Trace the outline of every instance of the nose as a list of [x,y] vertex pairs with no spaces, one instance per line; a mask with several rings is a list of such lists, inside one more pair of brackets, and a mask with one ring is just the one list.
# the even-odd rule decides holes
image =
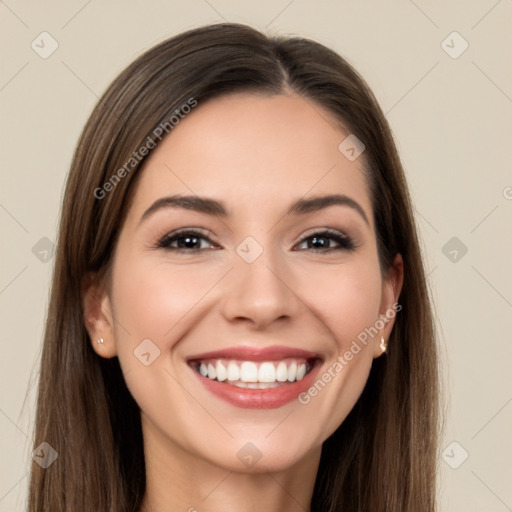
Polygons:
[[287,267],[285,262],[274,257],[270,257],[270,252],[265,250],[253,263],[248,263],[235,254],[236,259],[233,270],[229,274],[225,290],[225,300],[223,301],[222,312],[225,318],[231,322],[244,320],[251,323],[252,327],[259,330],[267,327],[277,320],[289,319],[294,317],[299,311],[302,303],[294,287],[294,281],[291,270]]

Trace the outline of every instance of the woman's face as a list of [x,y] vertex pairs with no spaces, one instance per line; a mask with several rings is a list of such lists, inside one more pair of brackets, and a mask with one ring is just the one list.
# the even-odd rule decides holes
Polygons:
[[[236,94],[200,104],[148,155],[114,254],[112,284],[102,303],[106,323],[94,334],[106,341],[94,349],[104,357],[118,356],[129,390],[140,407],[145,443],[161,453],[190,456],[233,471],[268,471],[286,468],[319,451],[322,443],[343,421],[362,393],[374,358],[381,355],[380,336],[388,339],[394,321],[378,322],[381,315],[392,309],[401,289],[401,267],[397,257],[394,271],[386,279],[380,272],[370,195],[362,169],[364,153],[358,159],[337,147],[350,134],[340,130],[329,113],[299,96]],[[338,201],[321,201],[326,196],[337,196]]]

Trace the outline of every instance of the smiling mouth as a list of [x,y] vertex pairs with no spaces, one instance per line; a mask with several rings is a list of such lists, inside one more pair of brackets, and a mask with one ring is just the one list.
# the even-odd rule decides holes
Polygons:
[[190,366],[198,373],[205,378],[228,385],[241,388],[256,389],[266,389],[289,385],[302,380],[312,369],[315,363],[315,359],[293,358],[287,358],[282,360],[266,361],[253,361],[233,359],[204,359],[189,362]]

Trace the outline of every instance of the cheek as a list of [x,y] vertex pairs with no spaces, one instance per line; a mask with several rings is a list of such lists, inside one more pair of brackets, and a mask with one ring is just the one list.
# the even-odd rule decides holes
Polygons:
[[327,328],[326,336],[330,343],[330,356],[312,386],[299,397],[299,401],[306,409],[311,417],[325,418],[318,435],[318,442],[322,442],[336,430],[353,408],[365,387],[373,361],[373,350],[370,344],[371,337],[366,334],[365,330],[373,326],[378,319],[381,294],[381,280],[380,271],[371,263],[366,264],[359,259],[358,264],[341,266],[314,273],[315,277],[314,282],[303,282],[304,296],[308,297],[308,305],[323,326]]
[[338,344],[338,350],[344,350],[361,332],[375,324],[379,317],[379,312],[381,297],[381,277],[378,267],[372,264],[362,264],[358,263],[353,265],[342,265],[308,273],[315,278],[303,282],[304,295],[307,299],[307,303],[314,310],[315,314],[328,329]]
[[[180,325],[201,301],[201,300],[219,279],[213,269],[199,266],[172,265],[164,263],[144,263],[143,257],[134,255],[134,258],[126,258],[117,268],[117,272],[114,276],[115,287],[113,293],[117,316],[130,333],[131,345],[139,343],[143,339],[148,338],[154,341],[162,351],[167,350],[173,346],[179,337]],[[118,329],[120,335],[124,337],[126,333]]]
[[[174,347],[190,327],[190,320],[201,311],[201,300],[220,278],[205,265],[202,272],[200,266],[190,267],[145,261],[142,255],[125,251],[123,257],[114,265],[112,299],[116,323],[115,333],[117,353],[127,387],[141,409],[150,418],[158,418],[161,425],[173,424],[173,411],[186,409],[189,398],[176,379],[176,368],[172,361]],[[174,427],[176,435],[186,435],[186,428],[180,424]]]

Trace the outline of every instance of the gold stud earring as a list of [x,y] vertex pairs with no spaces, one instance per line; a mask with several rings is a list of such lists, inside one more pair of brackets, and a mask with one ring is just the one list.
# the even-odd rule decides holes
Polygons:
[[387,346],[384,337],[381,337],[380,346],[382,352],[386,352],[387,348]]
[[102,338],[100,339],[98,339],[97,342],[98,344],[102,344],[104,343],[104,339]]

